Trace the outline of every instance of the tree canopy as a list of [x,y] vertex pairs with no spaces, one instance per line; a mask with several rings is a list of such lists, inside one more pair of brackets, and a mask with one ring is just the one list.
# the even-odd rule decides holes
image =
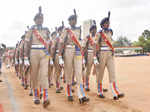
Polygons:
[[113,44],[114,47],[120,47],[131,46],[131,42],[128,38],[123,36],[119,36],[115,42]]
[[144,30],[144,31],[141,35],[141,37],[140,35],[137,42],[136,40],[133,44],[133,46],[139,46],[144,47],[142,48],[146,51],[150,51],[150,31],[148,30]]

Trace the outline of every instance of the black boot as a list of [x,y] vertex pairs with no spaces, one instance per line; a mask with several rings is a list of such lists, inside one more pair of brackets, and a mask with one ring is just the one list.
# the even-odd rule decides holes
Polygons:
[[89,101],[89,99],[90,98],[84,97],[79,99],[79,103],[82,104]]
[[84,102],[88,102],[90,99],[86,97],[83,97]]
[[30,90],[29,96],[33,96],[33,92],[34,91]]
[[73,100],[74,102],[73,96],[68,96],[68,101],[72,102]]
[[118,95],[118,98],[123,98],[125,95],[122,93]]
[[89,92],[91,90],[89,88],[85,88],[85,91]]
[[104,98],[106,97],[102,94],[99,94],[98,97],[100,98]]
[[47,100],[43,102],[43,107],[46,108],[49,104],[50,106],[50,102],[51,101]]
[[60,90],[63,90],[63,87],[60,87]]
[[103,88],[103,92],[107,92],[108,90],[109,89]]
[[72,89],[72,93],[76,92],[74,91],[76,90]]
[[39,99],[35,99],[34,102],[34,104],[38,105],[39,103],[40,105],[40,100]]
[[56,89],[56,93],[61,93],[61,89]]
[[119,100],[118,96],[114,96],[113,99],[115,100]]

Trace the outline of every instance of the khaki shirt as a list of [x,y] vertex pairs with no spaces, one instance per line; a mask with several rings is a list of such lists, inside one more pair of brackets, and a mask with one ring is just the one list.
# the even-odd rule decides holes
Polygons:
[[24,46],[24,40],[21,40],[19,47],[19,57],[23,58]]
[[[109,47],[101,36],[100,33],[97,33],[97,36],[95,40],[95,43],[101,47],[107,47],[105,46]],[[112,44],[113,44],[112,36],[112,32],[110,31],[105,31],[107,32],[103,31],[102,31],[106,37],[108,41]],[[111,48],[110,49],[111,51]]]
[[32,27],[31,30],[30,30],[26,33],[25,40],[25,41],[29,41],[27,42],[31,41],[31,36],[32,38],[32,44],[35,44],[42,45],[42,44],[33,33],[32,30],[36,29],[38,30],[38,32],[45,41],[47,41],[47,40],[49,37],[49,29],[47,28],[42,27],[41,31],[40,29],[39,31],[36,24],[35,26]]
[[38,32],[45,41],[46,42],[47,42],[50,36],[49,37],[50,34],[49,29],[41,26],[40,28],[38,25],[35,25],[33,26],[32,27],[25,35],[25,39],[24,50],[24,55],[25,57],[29,57],[30,53],[30,46],[34,44],[37,45],[42,45],[42,44],[35,35],[34,33],[33,35],[33,30],[36,29],[37,29]]
[[[74,45],[74,43],[72,39],[71,40],[71,35],[66,31],[68,30],[64,30],[64,31],[61,37],[62,40],[65,45]],[[80,43],[81,45],[81,39],[80,41],[81,36],[80,38],[81,34],[81,30],[80,27],[76,27],[78,28],[72,29],[71,30],[75,36],[76,38]],[[67,41],[65,42],[66,37],[67,37]]]
[[90,37],[92,40],[94,45],[95,41],[96,43],[97,36],[96,34],[93,38],[91,35],[89,35],[85,38],[84,38],[83,42],[83,46],[84,48],[88,47],[86,48],[92,50],[93,49],[93,45],[91,45],[91,43],[88,38]]

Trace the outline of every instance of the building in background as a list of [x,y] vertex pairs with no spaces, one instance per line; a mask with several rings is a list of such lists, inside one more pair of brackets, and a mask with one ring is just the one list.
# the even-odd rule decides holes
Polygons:
[[121,57],[124,56],[136,56],[147,55],[143,53],[145,52],[144,51],[142,47],[134,47],[131,46],[127,47],[117,47],[113,48],[115,49],[115,56]]

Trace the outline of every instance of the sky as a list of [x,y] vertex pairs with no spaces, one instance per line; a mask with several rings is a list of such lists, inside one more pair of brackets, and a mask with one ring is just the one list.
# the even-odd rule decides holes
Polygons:
[[4,43],[8,46],[14,46],[24,33],[27,29],[27,25],[32,26],[34,23],[33,19],[35,15],[38,11],[38,7],[42,5],[42,11],[44,15],[44,26],[48,27],[50,30],[52,32],[56,26],[60,26],[63,19],[64,23],[65,21],[65,26],[68,26],[68,22],[67,20],[69,16],[73,14],[73,10],[75,7],[78,17],[78,25],[82,25],[83,21],[90,19],[92,19],[96,20],[96,22],[99,29],[99,24],[102,19],[108,15],[108,11],[111,11],[111,15],[110,19],[111,23],[111,28],[113,29],[114,33],[113,38],[116,39],[120,36],[126,36],[129,40],[134,41],[138,40],[138,38],[145,29],[150,29],[150,0],[95,0],[1,0],[0,5],[0,15],[1,13],[0,23],[1,27],[0,28],[0,43]]

